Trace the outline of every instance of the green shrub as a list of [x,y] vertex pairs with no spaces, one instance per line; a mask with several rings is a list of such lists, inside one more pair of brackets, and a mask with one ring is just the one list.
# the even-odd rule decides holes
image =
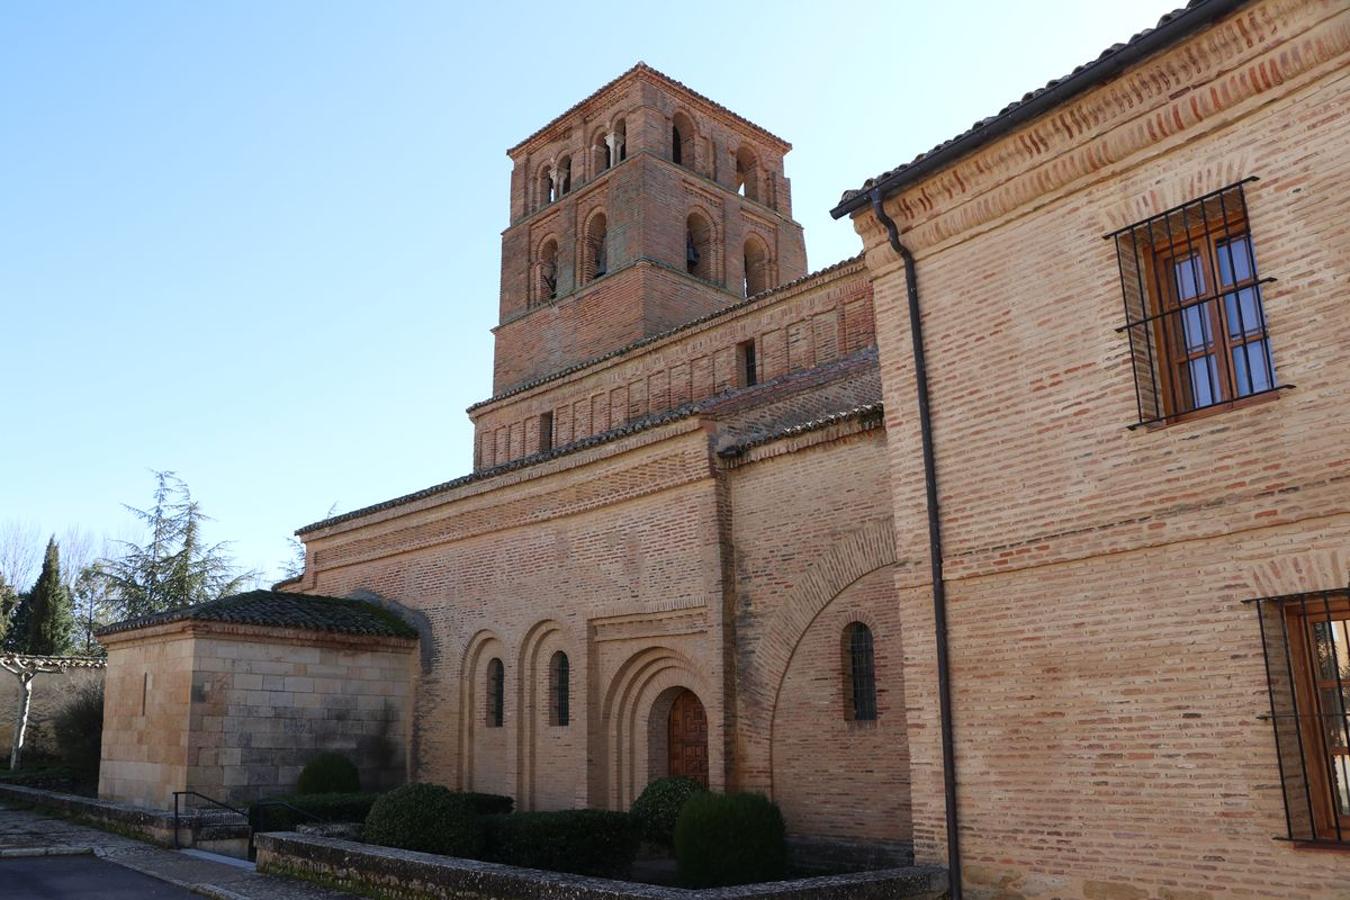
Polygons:
[[484,844],[484,824],[468,799],[440,785],[414,783],[397,788],[378,797],[365,820],[363,836],[366,841],[379,845],[466,858],[480,858]]
[[643,839],[668,847],[673,844],[675,825],[680,812],[687,800],[695,794],[704,791],[703,787],[693,779],[682,777],[666,777],[651,782],[632,805],[631,813]]
[[296,793],[301,794],[356,793],[361,790],[359,773],[355,764],[345,756],[336,752],[324,751],[311,758],[305,765],[298,779]]
[[786,877],[788,861],[784,821],[779,808],[762,795],[745,793],[731,794],[700,793],[690,798],[679,815],[675,830],[675,848],[679,881],[684,887],[697,888],[727,886],[780,880]]
[[458,796],[462,796],[479,815],[486,816],[511,813],[514,808],[514,799],[509,796],[484,793],[468,792],[460,792]]
[[485,819],[489,839],[485,859],[513,866],[604,877],[623,877],[627,875],[638,849],[639,838],[632,817],[622,812],[583,809],[543,812],[528,812],[491,816]]
[[[369,793],[297,794],[269,798],[254,804],[250,810],[251,819],[259,831],[280,831],[293,830],[299,825],[317,822],[364,822],[380,794]],[[287,805],[277,805],[276,800]]]
[[103,724],[104,694],[102,680],[95,682],[86,682],[78,686],[70,697],[56,712],[51,722],[56,746],[61,761],[72,770],[78,780],[97,783],[99,773]]

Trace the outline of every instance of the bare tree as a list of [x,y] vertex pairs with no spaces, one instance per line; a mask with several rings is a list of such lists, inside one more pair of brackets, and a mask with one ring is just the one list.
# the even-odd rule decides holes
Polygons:
[[0,574],[16,591],[23,592],[31,587],[36,577],[46,544],[41,528],[35,523],[11,519],[0,524]]

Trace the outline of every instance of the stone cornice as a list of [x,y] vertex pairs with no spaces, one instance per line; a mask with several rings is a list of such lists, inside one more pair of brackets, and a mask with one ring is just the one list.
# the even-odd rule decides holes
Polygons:
[[101,635],[99,640],[110,649],[182,638],[214,638],[341,649],[384,650],[409,652],[416,648],[419,639],[374,635],[361,635],[285,627],[193,620],[179,620],[147,628]]
[[[1167,146],[1229,121],[1224,115],[1318,70],[1350,49],[1350,10],[1334,0],[1264,0],[1237,13],[1102,86],[886,200],[887,211],[898,222],[912,251],[937,246],[1044,198],[1104,174],[1153,146]],[[854,225],[868,247],[869,264],[876,270],[896,264],[874,215],[864,210],[854,215]]]

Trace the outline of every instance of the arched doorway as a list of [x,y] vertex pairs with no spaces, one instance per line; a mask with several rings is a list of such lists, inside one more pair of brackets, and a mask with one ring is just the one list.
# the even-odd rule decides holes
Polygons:
[[673,777],[680,776],[691,778],[707,788],[709,775],[707,717],[702,703],[692,691],[684,689],[673,699],[668,718],[668,774]]

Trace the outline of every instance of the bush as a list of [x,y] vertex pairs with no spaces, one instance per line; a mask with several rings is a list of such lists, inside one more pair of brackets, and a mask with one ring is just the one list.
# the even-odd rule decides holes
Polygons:
[[698,782],[686,777],[666,777],[651,782],[632,805],[631,813],[643,839],[668,847],[673,844],[675,825],[680,812],[687,799],[705,790]]
[[355,764],[345,756],[337,752],[325,751],[313,757],[305,764],[297,783],[297,794],[357,793],[361,790],[359,773]]
[[95,682],[86,682],[78,686],[71,697],[57,711],[51,721],[58,753],[63,763],[73,771],[78,780],[97,782],[100,767],[104,696],[103,684],[101,680]]
[[484,793],[466,792],[460,792],[459,795],[467,801],[477,814],[487,816],[512,813],[514,807],[514,799],[509,796]]
[[637,852],[639,840],[634,821],[628,814],[620,812],[583,809],[496,815],[487,818],[488,844],[485,859],[513,866],[604,877],[623,877],[627,875]]
[[786,877],[788,860],[784,820],[778,807],[762,795],[745,793],[731,794],[700,793],[688,799],[678,818],[675,830],[675,848],[679,881],[684,886],[692,888],[717,887],[780,880]]
[[414,783],[397,788],[378,797],[365,820],[363,838],[368,842],[385,846],[466,858],[480,858],[484,845],[484,827],[482,819],[474,810],[472,803],[464,796],[439,785]]
[[[267,799],[254,804],[250,809],[250,817],[259,831],[280,831],[293,830],[299,825],[320,822],[364,822],[380,793],[334,793],[330,794],[304,794],[286,795]],[[274,801],[279,801],[287,806],[277,805]]]

